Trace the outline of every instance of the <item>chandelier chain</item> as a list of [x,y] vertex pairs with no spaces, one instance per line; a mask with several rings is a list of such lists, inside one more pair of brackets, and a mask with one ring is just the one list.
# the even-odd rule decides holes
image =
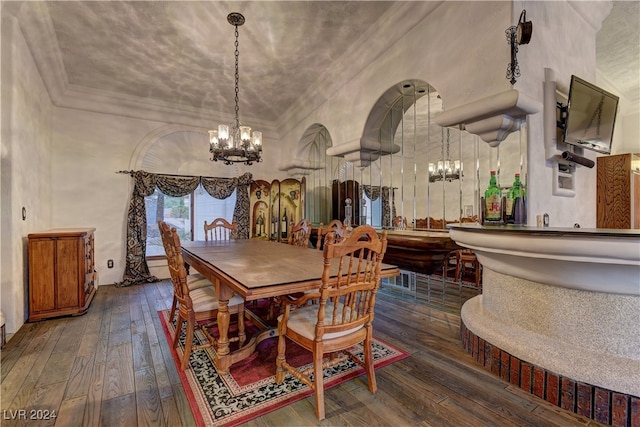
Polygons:
[[236,129],[240,130],[239,129],[240,124],[239,117],[239,34],[238,27],[239,26],[235,25],[235,54],[234,52],[235,58],[235,117]]
[[446,149],[446,160],[450,160],[450,129],[447,128],[447,132]]

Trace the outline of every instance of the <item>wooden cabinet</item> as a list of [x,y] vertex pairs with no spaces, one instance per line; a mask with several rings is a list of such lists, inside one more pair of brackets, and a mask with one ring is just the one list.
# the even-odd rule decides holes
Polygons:
[[81,228],[77,229],[60,229],[37,233],[28,234],[29,294],[29,321],[36,321],[48,318],[66,315],[77,315],[84,314],[88,309],[96,290],[94,284],[94,228]]
[[360,184],[354,180],[338,181],[340,180],[333,180],[332,185],[332,219],[338,219],[344,222],[346,217],[345,207],[347,206],[346,199],[351,199],[351,226],[354,227],[360,225],[360,202],[362,197],[360,189]]
[[640,229],[640,154],[627,153],[617,155],[597,157],[597,219],[596,224],[597,228],[630,229]]

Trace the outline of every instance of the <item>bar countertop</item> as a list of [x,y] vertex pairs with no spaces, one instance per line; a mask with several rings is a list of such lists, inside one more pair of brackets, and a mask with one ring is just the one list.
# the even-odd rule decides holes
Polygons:
[[448,224],[449,229],[483,233],[497,233],[522,234],[546,236],[552,236],[593,237],[597,236],[623,238],[636,238],[640,237],[640,229],[618,229],[594,228],[547,227],[522,226],[506,225],[491,225],[469,224]]

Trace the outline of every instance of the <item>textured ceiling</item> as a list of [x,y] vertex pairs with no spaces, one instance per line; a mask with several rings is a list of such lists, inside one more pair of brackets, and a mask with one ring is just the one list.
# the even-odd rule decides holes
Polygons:
[[239,27],[240,113],[273,121],[333,63],[391,6],[394,2],[315,2],[311,1],[227,2],[48,2],[48,7],[69,84],[210,110],[233,112],[234,86],[234,28],[226,19],[229,12],[242,12],[247,22]]
[[597,67],[603,75],[619,89],[621,95],[625,97],[629,102],[637,107],[640,102],[640,2],[635,1],[614,1],[612,11],[605,20],[597,38],[596,49]]
[[[41,69],[46,67],[40,58],[55,56],[61,65],[69,87],[126,99],[141,99],[149,103],[160,103],[188,109],[233,113],[234,84],[234,28],[225,20],[228,12],[237,11],[245,15],[247,23],[239,28],[240,72],[240,116],[274,122],[312,85],[372,26],[384,27],[380,20],[395,2],[379,1],[267,1],[231,2],[205,1],[200,2],[138,1],[133,2],[97,1],[44,2],[26,2],[23,7],[41,8],[50,18],[53,43],[31,43],[30,47]],[[640,105],[640,68],[639,1],[614,1],[613,11],[604,23],[597,41],[598,70],[631,102]]]

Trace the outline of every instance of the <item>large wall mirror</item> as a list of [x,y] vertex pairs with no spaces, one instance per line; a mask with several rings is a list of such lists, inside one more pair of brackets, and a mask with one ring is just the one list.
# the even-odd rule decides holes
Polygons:
[[405,81],[390,89],[381,96],[374,110],[383,106],[384,110],[377,121],[368,121],[380,144],[380,152],[371,152],[371,161],[356,165],[342,158],[326,156],[326,149],[332,145],[328,130],[320,128],[314,138],[309,160],[314,168],[307,181],[307,195],[306,214],[313,224],[327,223],[332,219],[344,220],[350,210],[353,225],[368,224],[378,228],[445,229],[447,223],[463,221],[479,221],[481,197],[489,182],[490,171],[496,170],[500,186],[505,193],[511,186],[517,172],[526,188],[526,141],[523,121],[519,132],[514,132],[497,147],[493,148],[476,136],[458,128],[442,128],[434,120],[443,110],[443,100],[436,90],[427,83],[420,81]]

